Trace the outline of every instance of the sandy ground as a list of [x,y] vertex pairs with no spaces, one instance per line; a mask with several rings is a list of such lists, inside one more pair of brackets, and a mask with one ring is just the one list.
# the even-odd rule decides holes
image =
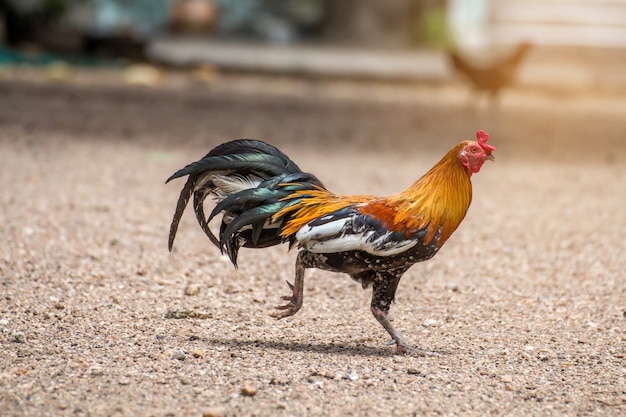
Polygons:
[[[549,96],[534,92],[510,91],[498,112],[481,107],[468,112],[465,91],[457,86],[432,87],[225,76],[209,86],[176,80],[152,89],[118,86],[113,80],[91,83],[88,77],[69,83],[46,83],[34,77],[0,79],[0,352],[0,414],[8,416],[149,416],[480,415],[618,415],[626,413],[626,142],[626,105],[622,96]],[[173,254],[167,252],[167,232],[182,180],[164,186],[164,181],[174,170],[198,158],[221,141],[242,137],[262,138],[281,147],[305,170],[314,172],[336,192],[389,194],[406,187],[460,139],[472,138],[476,129],[488,130],[498,159],[474,176],[474,201],[465,221],[435,259],[413,267],[402,280],[393,309],[396,325],[414,345],[442,353],[434,358],[396,356],[369,310],[369,293],[345,276],[318,271],[307,272],[304,308],[295,316],[278,322],[267,316],[288,290],[284,281],[292,278],[295,253],[282,246],[259,251],[242,250],[239,270],[235,270],[205,238],[189,211],[183,218]]]

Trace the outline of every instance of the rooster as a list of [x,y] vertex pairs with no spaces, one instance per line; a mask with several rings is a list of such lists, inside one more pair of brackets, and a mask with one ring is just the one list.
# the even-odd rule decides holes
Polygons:
[[449,51],[449,57],[455,70],[464,76],[477,92],[483,91],[489,94],[492,102],[497,101],[500,90],[513,84],[518,67],[531,47],[531,43],[525,42],[518,45],[512,55],[503,58],[488,65],[477,65],[469,61],[454,51]]
[[[461,223],[470,205],[472,194],[471,176],[479,171],[486,160],[493,160],[492,152],[495,148],[487,143],[488,134],[478,130],[476,141],[464,141],[453,147],[438,163],[406,190],[388,197],[361,195],[339,195],[328,190],[316,176],[301,171],[295,163],[277,148],[257,140],[236,140],[219,145],[202,158],[177,171],[167,181],[188,176],[177,203],[170,229],[168,246],[171,252],[181,217],[192,195],[194,209],[198,223],[209,239],[236,264],[240,247],[261,248],[287,242],[291,248],[297,245],[300,250],[296,259],[294,284],[287,282],[292,294],[282,297],[287,303],[279,306],[272,316],[279,319],[294,315],[302,307],[305,269],[314,268],[347,274],[365,288],[372,287],[371,311],[376,319],[390,335],[398,353],[428,355],[436,353],[411,347],[390,321],[389,312],[400,280],[405,272],[415,263],[428,260],[435,255]],[[209,215],[205,215],[204,202],[208,195],[214,197],[217,202]],[[221,214],[220,232],[215,236],[208,223]]]

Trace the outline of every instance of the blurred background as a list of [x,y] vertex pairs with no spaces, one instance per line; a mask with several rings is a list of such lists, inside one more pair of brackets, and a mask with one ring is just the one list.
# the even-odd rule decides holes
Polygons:
[[293,44],[301,42],[353,45],[369,47],[411,47],[427,45],[447,45],[452,38],[465,46],[481,47],[506,44],[527,40],[544,45],[599,47],[626,47],[626,2],[619,0],[397,0],[386,2],[371,0],[348,0],[337,2],[326,0],[1,0],[0,5],[3,40],[10,45],[36,44],[44,47],[71,53],[90,52],[99,48],[95,44],[124,39],[130,42],[147,45],[158,35],[178,33],[194,33],[204,38],[226,40],[238,39],[279,44]]
[[[517,84],[556,88],[596,89],[613,92],[626,90],[626,0],[398,0],[381,2],[374,0],[0,0],[0,64],[6,67],[52,64],[57,77],[63,77],[64,65],[89,66],[123,66],[135,63],[148,63],[177,68],[203,66],[206,78],[214,76],[213,71],[243,71],[426,81],[450,81],[455,74],[446,53],[453,48],[485,65],[505,55],[521,42],[530,42],[534,47],[514,78]],[[145,83],[160,77],[144,68]]]

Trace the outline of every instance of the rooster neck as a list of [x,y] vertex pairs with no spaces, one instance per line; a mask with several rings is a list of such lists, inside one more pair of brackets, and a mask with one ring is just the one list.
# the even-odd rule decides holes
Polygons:
[[438,232],[441,232],[436,245],[441,246],[457,228],[465,216],[472,200],[472,187],[469,174],[458,158],[459,150],[457,146],[449,152],[438,163],[406,190],[389,198],[391,204],[397,207],[393,224],[417,231],[427,229],[425,244],[429,244]]

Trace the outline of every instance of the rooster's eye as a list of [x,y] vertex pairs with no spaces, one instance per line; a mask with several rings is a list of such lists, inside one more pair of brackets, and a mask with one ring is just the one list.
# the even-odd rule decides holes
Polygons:
[[477,148],[473,147],[472,146],[471,151],[472,153],[476,153],[477,152]]

